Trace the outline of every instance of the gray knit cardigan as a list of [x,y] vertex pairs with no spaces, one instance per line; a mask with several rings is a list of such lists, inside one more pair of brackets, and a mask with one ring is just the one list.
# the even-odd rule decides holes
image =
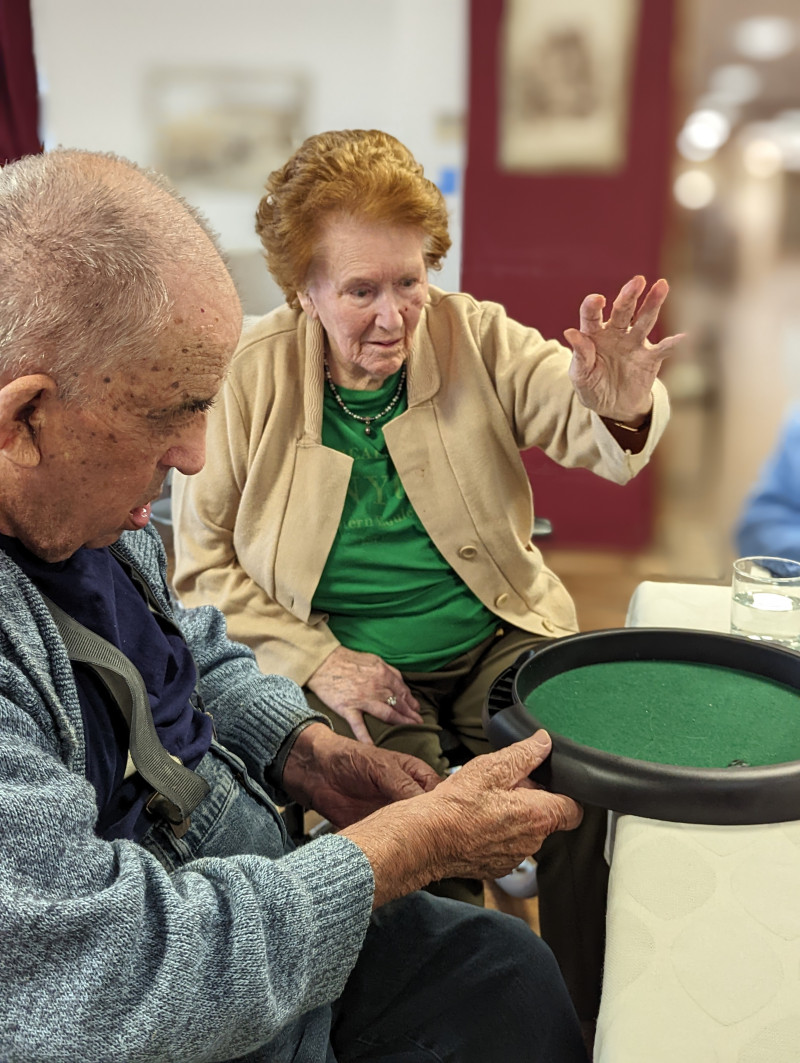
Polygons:
[[[170,874],[144,847],[127,840],[107,842],[95,836],[96,792],[84,777],[85,751],[82,718],[71,666],[47,608],[30,580],[0,551],[0,1060],[6,1063],[131,1061],[174,1063],[229,1060],[268,1042],[289,1022],[310,1009],[339,996],[360,949],[369,920],[374,886],[370,865],[359,848],[343,836],[329,835],[275,861],[252,855],[194,860]],[[199,667],[201,694],[215,721],[220,741],[242,757],[260,783],[285,736],[311,713],[297,685],[281,677],[261,675],[248,648],[227,640],[222,615],[209,606],[175,614]],[[169,611],[163,549],[156,533],[149,528],[121,536],[120,549],[147,579],[162,606]]]

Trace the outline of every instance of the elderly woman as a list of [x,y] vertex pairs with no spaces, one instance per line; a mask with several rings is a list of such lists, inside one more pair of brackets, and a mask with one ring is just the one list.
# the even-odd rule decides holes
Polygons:
[[[434,288],[427,279],[450,247],[445,201],[404,145],[381,131],[339,131],[312,136],[268,182],[256,218],[268,265],[288,303],[247,327],[209,427],[207,466],[199,475],[175,483],[176,559],[175,588],[186,605],[213,602],[227,614],[230,635],[252,647],[263,670],[288,675],[304,685],[312,704],[326,711],[336,729],[360,740],[416,754],[443,773],[448,764],[440,742],[442,724],[474,754],[486,751],[480,711],[487,688],[505,666],[538,640],[575,632],[573,601],[532,542],[533,510],[530,484],[518,452],[536,446],[564,466],[585,468],[623,484],[645,465],[668,418],[667,399],[655,375],[677,336],[653,346],[646,341],[668,289],[658,280],[644,297],[644,277],[626,283],[603,321],[604,297],[590,294],[580,308],[580,328],[566,331],[573,352],[508,318],[501,306]],[[543,925],[547,922],[544,882],[540,877]]]

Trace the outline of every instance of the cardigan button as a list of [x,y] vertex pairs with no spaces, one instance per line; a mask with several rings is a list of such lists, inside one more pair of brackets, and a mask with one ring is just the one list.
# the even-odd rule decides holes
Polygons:
[[459,548],[458,553],[459,557],[466,560],[473,560],[477,555],[477,550],[474,546],[466,545]]
[[497,608],[502,608],[508,604],[509,600],[509,593],[504,592],[497,596],[494,603]]

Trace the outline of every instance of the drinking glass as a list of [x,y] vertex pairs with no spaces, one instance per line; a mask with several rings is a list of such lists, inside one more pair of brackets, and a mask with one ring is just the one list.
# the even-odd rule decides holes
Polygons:
[[738,558],[733,565],[731,620],[731,632],[756,640],[779,643],[800,653],[800,562],[790,559],[761,556]]

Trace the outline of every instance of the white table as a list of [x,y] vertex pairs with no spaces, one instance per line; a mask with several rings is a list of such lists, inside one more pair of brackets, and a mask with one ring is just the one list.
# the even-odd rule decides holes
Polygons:
[[[606,959],[603,990],[594,1055],[595,1063],[796,1063],[800,1060],[800,823],[726,827],[659,822],[625,815],[617,819],[609,888]],[[635,590],[628,613],[627,626],[678,627],[728,632],[730,593],[729,587],[644,582]]]

